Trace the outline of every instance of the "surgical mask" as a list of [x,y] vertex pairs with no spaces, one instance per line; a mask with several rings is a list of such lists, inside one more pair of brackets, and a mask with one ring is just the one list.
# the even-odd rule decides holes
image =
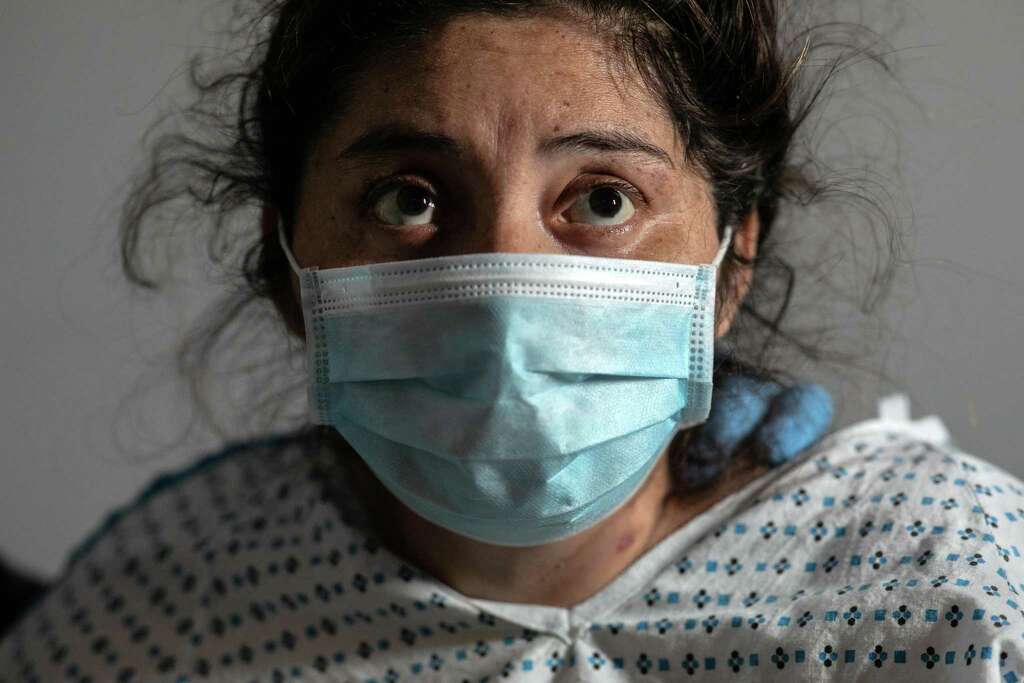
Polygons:
[[712,392],[716,273],[731,240],[730,227],[712,264],[695,265],[574,255],[482,253],[327,269],[299,268],[278,223],[279,241],[300,281],[306,340],[310,406],[314,422],[335,427],[390,492],[421,517],[463,536],[502,546],[540,545],[578,534],[611,515],[638,491],[678,431],[707,420]]

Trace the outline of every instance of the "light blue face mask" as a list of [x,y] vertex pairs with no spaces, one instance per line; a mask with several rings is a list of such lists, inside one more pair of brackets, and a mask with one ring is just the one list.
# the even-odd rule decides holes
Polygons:
[[693,265],[572,255],[483,253],[329,269],[299,268],[278,225],[280,243],[300,281],[306,335],[310,406],[315,422],[335,427],[383,483],[403,503],[429,521],[475,540],[506,546],[539,545],[577,534],[612,514],[639,489],[677,432],[707,420],[711,401],[716,272],[732,238],[730,228],[712,265]]

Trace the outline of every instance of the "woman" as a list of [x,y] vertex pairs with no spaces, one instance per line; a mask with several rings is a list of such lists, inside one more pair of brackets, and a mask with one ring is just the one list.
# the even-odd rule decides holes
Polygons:
[[184,194],[222,213],[253,199],[262,205],[262,232],[247,264],[255,292],[273,302],[288,330],[307,347],[312,427],[227,449],[153,485],[73,554],[65,575],[0,644],[0,681],[591,680],[868,677],[878,669],[922,680],[1016,680],[1021,674],[1019,479],[953,448],[938,421],[911,422],[899,400],[887,403],[882,417],[818,439],[830,418],[829,400],[812,387],[782,390],[747,364],[714,353],[763,329],[776,334],[780,318],[761,309],[776,213],[808,181],[790,166],[793,136],[814,98],[798,107],[794,96],[807,49],[790,55],[778,37],[774,2],[420,1],[349,3],[284,0],[259,15],[270,28],[246,71],[206,84],[208,94],[241,83],[241,105],[230,146],[176,140],[193,156],[162,157],[127,206],[124,251],[130,277],[149,285],[136,264],[139,224],[162,201]]

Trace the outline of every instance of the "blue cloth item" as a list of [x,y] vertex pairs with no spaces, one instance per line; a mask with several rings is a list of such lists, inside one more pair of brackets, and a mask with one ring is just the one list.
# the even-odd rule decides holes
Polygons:
[[731,239],[728,231],[713,265],[694,265],[555,254],[469,254],[323,270],[298,267],[279,228],[281,244],[300,279],[307,340],[311,406],[317,423],[334,426],[393,495],[426,519],[459,534],[493,544],[513,546],[536,545],[575,535],[607,517],[635,494],[678,430],[704,422],[711,404],[716,271]]
[[817,384],[803,383],[785,389],[772,400],[768,415],[755,431],[754,442],[762,450],[767,461],[776,465],[787,461],[813,444],[825,435],[831,426],[833,415],[833,405],[831,397],[824,388]]
[[775,465],[785,462],[815,443],[827,433],[833,419],[833,402],[827,391],[818,384],[803,383],[787,387],[748,374],[725,375],[717,388],[709,416],[699,436],[688,445],[683,473],[688,484],[697,485],[707,482],[722,471],[741,444],[745,444],[754,450],[759,460]]

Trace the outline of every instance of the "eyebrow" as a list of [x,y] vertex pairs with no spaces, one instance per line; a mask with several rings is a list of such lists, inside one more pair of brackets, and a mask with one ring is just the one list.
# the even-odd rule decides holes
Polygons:
[[[382,158],[413,151],[430,152],[454,158],[463,157],[463,150],[456,141],[447,136],[397,124],[385,124],[371,129],[357,138],[338,155],[337,159],[359,159]],[[671,168],[676,168],[672,158],[666,151],[648,142],[638,135],[628,131],[607,131],[585,130],[566,135],[548,138],[542,141],[537,150],[543,154],[601,152],[636,154],[647,156]]]

